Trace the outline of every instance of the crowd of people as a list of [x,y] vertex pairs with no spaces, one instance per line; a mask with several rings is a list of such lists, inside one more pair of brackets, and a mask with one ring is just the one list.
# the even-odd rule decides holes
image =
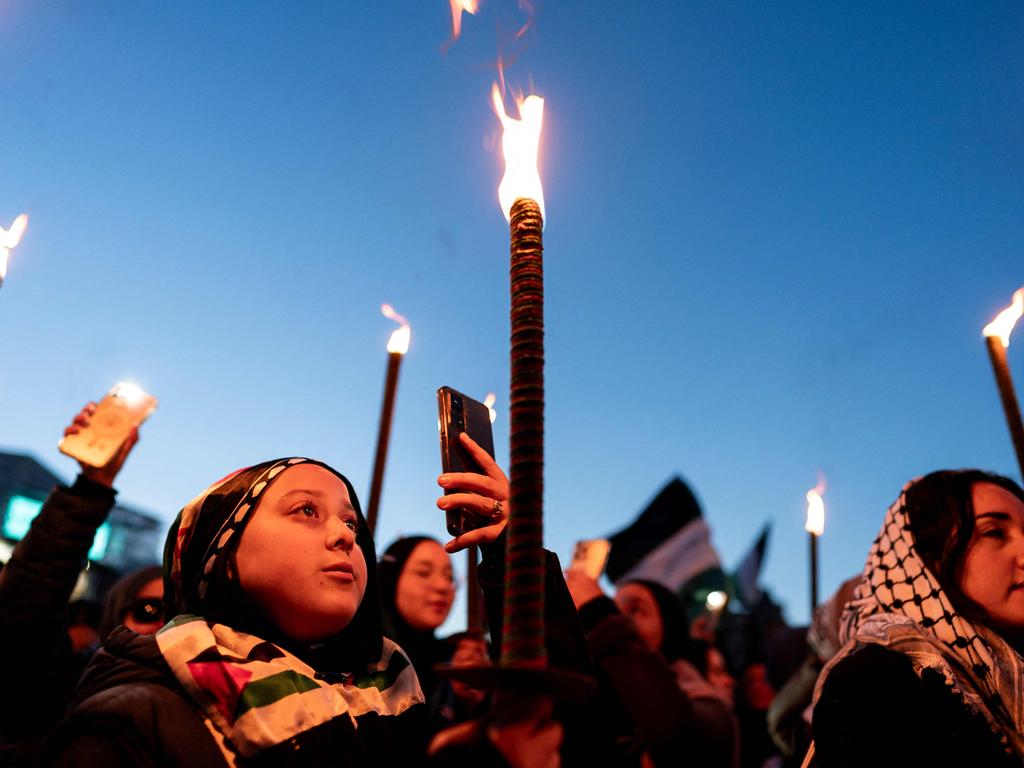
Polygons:
[[[479,471],[440,476],[439,509],[457,507],[476,517],[480,526],[444,544],[428,536],[408,536],[391,543],[379,557],[354,489],[343,473],[313,458],[283,457],[238,470],[214,482],[182,508],[167,534],[163,563],[126,574],[108,591],[102,606],[68,602],[94,536],[114,504],[116,477],[139,437],[134,431],[110,465],[84,465],[72,486],[55,488],[0,574],[0,644],[7,667],[0,725],[0,760],[9,765],[84,766],[440,765],[509,766],[696,766],[757,768],[794,766],[1021,765],[1024,757],[1024,492],[1013,480],[975,470],[938,471],[908,483],[884,518],[862,574],[849,580],[817,612],[792,653],[774,653],[763,629],[755,652],[731,654],[727,622],[695,622],[676,593],[654,580],[623,581],[608,596],[599,580],[545,553],[545,650],[549,665],[591,681],[589,696],[567,695],[538,675],[532,684],[476,687],[457,670],[485,668],[501,656],[505,588],[504,532],[509,512],[509,486],[502,469],[466,435],[461,438]],[[456,595],[451,555],[469,546],[479,547],[478,582],[487,626],[440,638]],[[78,413],[66,434],[88,427],[94,405]]]

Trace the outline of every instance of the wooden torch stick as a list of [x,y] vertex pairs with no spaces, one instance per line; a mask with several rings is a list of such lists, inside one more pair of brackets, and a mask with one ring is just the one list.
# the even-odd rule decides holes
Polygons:
[[367,507],[366,520],[371,533],[375,532],[386,460],[399,371],[403,354],[396,352],[390,352],[385,382],[384,395],[379,425],[373,472]]
[[512,205],[510,219],[511,241],[510,479],[511,509],[507,532],[505,597],[503,619],[502,664],[546,666],[544,625],[543,478],[544,444],[544,349],[542,216],[538,203],[531,199],[519,198]]
[[1019,469],[1022,478],[1024,478],[1024,427],[1008,363],[1006,349],[998,336],[986,336],[985,340],[1003,407],[1005,416],[1016,455]]
[[467,631],[484,634],[486,630],[486,623],[482,592],[479,584],[477,572],[478,564],[478,550],[476,546],[471,546],[466,549],[467,563],[467,576],[466,580],[467,600]]

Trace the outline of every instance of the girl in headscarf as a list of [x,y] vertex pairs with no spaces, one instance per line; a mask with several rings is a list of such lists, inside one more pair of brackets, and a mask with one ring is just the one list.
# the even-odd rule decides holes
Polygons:
[[241,766],[279,764],[336,766],[417,762],[424,747],[422,693],[409,660],[396,644],[382,636],[372,539],[350,482],[329,466],[304,458],[285,458],[246,468],[214,484],[182,510],[168,534],[164,565],[165,601],[170,621],[155,635],[139,635],[121,626],[112,633],[84,675],[69,715],[50,742],[45,762],[60,765]]
[[820,677],[813,717],[815,759],[818,766],[862,766],[951,765],[1020,766],[1024,758],[1024,662],[1020,653],[1024,631],[1024,492],[1013,480],[975,470],[936,472],[908,484],[887,514],[881,530],[870,551],[863,577],[843,615],[839,638],[845,643]]
[[452,649],[450,644],[436,636],[436,631],[448,617],[455,595],[455,585],[450,557],[436,540],[426,536],[411,536],[398,539],[391,544],[380,559],[377,568],[385,635],[398,643],[414,664],[435,728],[451,723],[454,716],[450,683],[437,676],[434,666],[450,660]]

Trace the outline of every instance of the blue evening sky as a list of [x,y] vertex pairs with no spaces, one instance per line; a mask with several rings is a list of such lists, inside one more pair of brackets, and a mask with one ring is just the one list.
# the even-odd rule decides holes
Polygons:
[[[448,2],[93,2],[0,0],[0,226],[26,210],[32,222],[0,292],[0,445],[32,453],[70,478],[75,464],[55,450],[62,428],[81,405],[124,377],[134,377],[162,400],[118,482],[122,500],[170,516],[208,483],[244,464],[295,453],[322,458],[346,473],[363,494],[368,486],[391,323],[378,313],[385,300],[411,319],[414,337],[401,374],[378,540],[383,546],[399,533],[444,533],[434,481],[439,469],[434,392],[443,383],[477,396],[497,392],[499,456],[507,455],[508,231],[495,197],[502,169],[489,93],[499,49],[510,55],[508,82],[547,97],[541,168],[547,201],[547,545],[566,559],[576,538],[604,535],[626,524],[667,478],[679,472],[697,489],[726,567],[735,565],[766,520],[775,524],[764,580],[795,622],[808,617],[804,493],[824,470],[828,521],[821,547],[823,595],[859,569],[888,505],[908,478],[939,467],[978,466],[1018,476],[980,331],[1024,280],[1024,6],[1017,2],[537,2],[534,24],[518,44],[511,39],[523,17],[513,0],[486,0],[447,54]],[[1024,381],[1023,343],[1010,347],[1010,361]]]

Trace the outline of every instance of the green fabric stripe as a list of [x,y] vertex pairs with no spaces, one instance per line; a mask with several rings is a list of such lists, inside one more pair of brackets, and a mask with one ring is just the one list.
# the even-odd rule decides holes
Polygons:
[[206,621],[202,616],[187,614],[179,614],[173,618],[163,627],[158,631],[160,632],[187,624],[196,621]]
[[247,684],[238,699],[235,712],[235,721],[251,709],[266,706],[294,694],[300,694],[320,687],[315,681],[308,677],[292,670],[287,670]]
[[382,692],[393,685],[400,674],[410,663],[404,655],[396,650],[389,659],[388,667],[384,670],[371,673],[356,679],[354,683],[358,688],[364,689],[374,687]]

